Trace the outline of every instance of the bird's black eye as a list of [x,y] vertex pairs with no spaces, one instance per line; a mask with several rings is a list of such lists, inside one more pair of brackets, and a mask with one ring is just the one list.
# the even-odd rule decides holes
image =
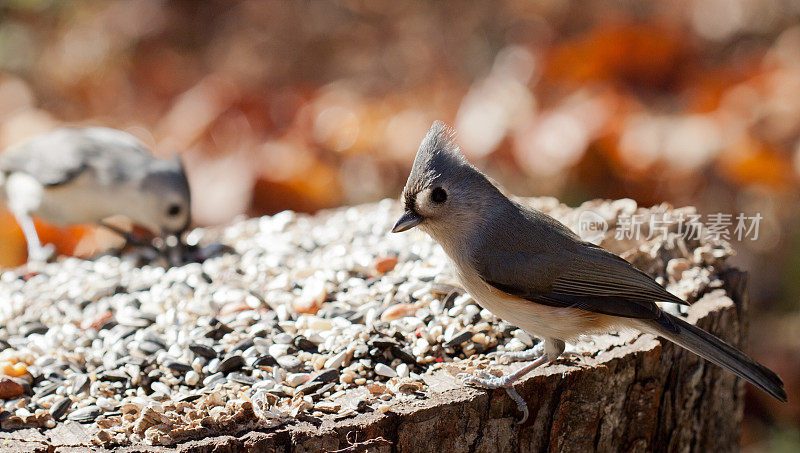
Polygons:
[[167,214],[170,217],[175,217],[179,215],[182,211],[182,207],[178,204],[173,204],[168,207]]
[[442,188],[441,187],[437,187],[432,190],[431,195],[431,200],[436,203],[442,203],[446,201],[447,199],[447,195],[446,191]]

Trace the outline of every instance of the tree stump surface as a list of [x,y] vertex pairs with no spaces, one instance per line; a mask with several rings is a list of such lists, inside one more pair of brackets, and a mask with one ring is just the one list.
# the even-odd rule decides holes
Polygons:
[[[737,450],[744,405],[744,382],[722,369],[666,341],[633,332],[588,337],[574,346],[577,357],[568,356],[528,374],[515,388],[529,405],[530,417],[523,425],[517,423],[521,415],[504,390],[485,390],[462,385],[454,375],[464,370],[455,364],[445,364],[423,378],[428,386],[422,399],[393,405],[387,413],[374,410],[341,420],[330,414],[317,419],[296,419],[272,429],[206,437],[171,446],[131,445],[115,449],[122,452],[424,452],[532,452],[559,451],[692,452]],[[723,287],[707,289],[688,310],[687,320],[740,348],[745,340],[746,274],[729,268],[718,276]],[[91,442],[97,427],[66,421],[49,430],[25,429],[0,433],[0,451],[61,452],[105,451]],[[514,370],[522,364],[499,365],[487,358],[493,369]]]
[[[743,382],[730,373],[672,344],[666,344],[650,335],[602,335],[593,338],[598,355],[564,360],[530,373],[516,388],[528,404],[532,415],[524,425],[518,425],[519,414],[515,405],[503,390],[488,391],[460,385],[445,369],[426,378],[430,388],[427,399],[395,408],[385,414],[371,412],[343,421],[326,420],[319,426],[306,422],[292,423],[270,432],[251,432],[238,436],[222,436],[187,442],[173,447],[135,446],[119,448],[120,452],[311,452],[330,451],[353,452],[409,452],[626,451],[633,452],[656,451],[682,452],[697,451],[733,451],[737,449],[743,410]],[[701,298],[689,310],[691,321],[733,344],[739,344],[742,336],[736,301],[742,301],[742,274],[732,273],[728,291],[718,289]],[[4,451],[54,452],[77,452],[87,450],[86,440],[95,434],[79,423],[67,422],[43,433],[32,429],[0,433],[0,448]]]

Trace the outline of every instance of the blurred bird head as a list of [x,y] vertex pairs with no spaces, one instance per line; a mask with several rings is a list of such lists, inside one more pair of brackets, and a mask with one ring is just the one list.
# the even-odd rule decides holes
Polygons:
[[129,215],[134,223],[146,228],[155,234],[162,236],[174,235],[179,236],[191,225],[191,212],[190,208],[191,196],[188,181],[181,160],[177,157],[171,160],[153,160],[147,172],[140,182],[140,186],[142,206],[132,209]]
[[[125,216],[135,225],[158,237],[180,236],[191,225],[191,213],[190,208],[191,194],[183,163],[178,156],[171,159],[162,159],[154,157],[140,140],[127,132],[103,127],[91,127],[82,129],[62,129],[64,134],[72,134],[83,143],[83,149],[88,153],[94,152],[95,156],[94,162],[96,177],[105,179],[106,186],[113,188],[116,197],[116,205],[108,208],[108,212]],[[147,156],[143,160],[135,156]],[[133,237],[125,235],[129,241]]]
[[466,160],[454,140],[454,131],[442,122],[435,121],[421,144],[414,161],[412,169],[402,194],[404,213],[394,226],[392,232],[402,232],[418,226],[438,240],[448,231],[476,228],[481,221],[486,219],[488,210],[499,197],[504,198],[493,184],[479,171]]

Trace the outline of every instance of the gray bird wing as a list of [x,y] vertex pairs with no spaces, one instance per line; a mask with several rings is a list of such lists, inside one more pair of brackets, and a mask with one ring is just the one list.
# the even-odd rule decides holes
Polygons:
[[652,319],[661,312],[654,302],[661,301],[686,304],[686,302],[668,292],[650,277],[620,257],[592,244],[581,241],[563,225],[541,213],[529,214],[524,222],[515,228],[505,228],[516,233],[493,241],[484,241],[483,245],[472,250],[491,250],[486,253],[472,253],[471,260],[484,282],[506,293],[538,303],[556,307],[573,307],[593,312],[617,316]]
[[[6,174],[17,172],[23,172],[32,176],[44,186],[57,186],[70,182],[90,168],[104,167],[109,170],[122,167],[135,168],[141,165],[142,160],[149,156],[145,149],[119,131],[103,128],[91,128],[79,129],[61,128],[10,148],[0,154],[0,171]],[[123,151],[111,154],[111,149]]]
[[0,156],[0,170],[7,174],[18,172],[22,172],[32,176],[41,184],[45,186],[57,186],[71,181],[84,172],[88,167],[88,163],[77,153],[68,151],[56,154],[43,152],[43,150],[34,147],[22,146],[5,151]]
[[553,291],[560,294],[579,296],[589,295],[594,296],[621,296],[632,299],[644,301],[662,301],[688,305],[688,303],[667,291],[647,274],[636,268],[624,259],[593,244],[581,242],[578,246],[578,252],[574,254],[573,265],[553,281]]

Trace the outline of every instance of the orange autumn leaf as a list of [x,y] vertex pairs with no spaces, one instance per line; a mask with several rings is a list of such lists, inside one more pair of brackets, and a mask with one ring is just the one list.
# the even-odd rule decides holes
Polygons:
[[313,159],[303,171],[284,180],[272,180],[267,173],[259,175],[254,188],[252,206],[258,212],[274,213],[284,209],[290,209],[305,212],[313,212],[320,209],[332,207],[341,203],[342,195],[337,170],[329,164]]
[[56,253],[60,255],[72,255],[76,247],[84,236],[91,233],[93,227],[80,225],[65,227],[57,227],[35,219],[36,229],[43,244],[52,244],[56,249]]
[[623,81],[651,86],[660,86],[670,81],[671,76],[680,68],[679,62],[688,55],[689,50],[687,42],[679,31],[671,27],[655,23],[618,21],[602,23],[586,33],[564,42],[554,47],[546,61],[545,78],[554,83],[570,81],[580,84],[592,81]]
[[[0,214],[0,267],[12,267],[24,264],[27,258],[27,245],[23,234],[13,215],[3,210]],[[60,228],[35,220],[36,229],[42,244],[51,244],[55,247],[57,255],[72,255],[77,245],[87,234],[91,234],[92,227],[86,226],[75,226],[64,228]]]
[[746,185],[759,184],[768,186],[774,189],[784,189],[793,184],[792,168],[790,162],[781,156],[779,152],[771,148],[767,144],[760,142],[753,138],[746,138],[733,146],[719,156],[718,165],[721,173],[738,185]]
[[0,211],[0,267],[9,267],[16,266],[25,262],[26,258],[26,245],[22,232],[13,216],[7,211]]

